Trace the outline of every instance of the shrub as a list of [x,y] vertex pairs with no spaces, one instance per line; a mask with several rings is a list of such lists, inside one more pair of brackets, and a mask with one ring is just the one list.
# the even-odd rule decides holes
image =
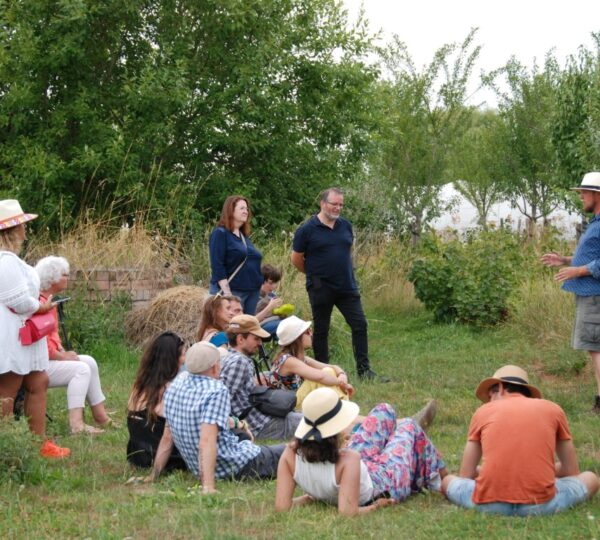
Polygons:
[[420,255],[413,265],[408,277],[414,284],[416,296],[429,310],[433,311],[436,320],[445,322],[456,321],[479,326],[487,326],[495,324],[506,318],[508,297],[516,282],[517,272],[524,262],[517,235],[502,229],[501,230],[469,233],[464,241],[455,239],[444,242],[434,235],[428,236],[423,239]]

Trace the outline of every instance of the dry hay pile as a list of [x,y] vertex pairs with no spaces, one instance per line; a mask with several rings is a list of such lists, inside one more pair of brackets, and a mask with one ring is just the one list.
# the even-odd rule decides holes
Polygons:
[[129,313],[125,321],[125,330],[127,341],[137,345],[144,345],[147,340],[164,331],[172,331],[176,333],[189,343],[195,342],[202,306],[208,294],[206,289],[194,286],[178,286],[166,290],[157,295],[147,306]]

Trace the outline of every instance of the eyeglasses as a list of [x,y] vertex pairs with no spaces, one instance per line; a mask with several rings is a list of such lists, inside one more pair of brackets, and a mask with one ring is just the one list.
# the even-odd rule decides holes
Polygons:
[[328,201],[324,201],[331,206],[336,208],[340,208],[340,209],[344,207],[344,204],[342,203],[333,203]]

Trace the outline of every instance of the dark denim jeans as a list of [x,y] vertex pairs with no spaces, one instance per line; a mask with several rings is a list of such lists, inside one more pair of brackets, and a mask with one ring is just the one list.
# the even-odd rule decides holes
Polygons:
[[318,287],[312,286],[307,290],[311,306],[314,324],[313,349],[317,360],[324,363],[329,363],[328,335],[333,307],[337,307],[350,327],[352,335],[352,345],[358,373],[361,374],[369,370],[367,322],[362,306],[360,294],[357,290],[345,291],[338,291],[324,285]]

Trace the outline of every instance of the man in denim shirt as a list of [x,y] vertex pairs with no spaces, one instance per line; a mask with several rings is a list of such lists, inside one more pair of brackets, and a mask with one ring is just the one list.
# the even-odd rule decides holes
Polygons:
[[563,282],[563,290],[574,293],[576,300],[576,314],[572,340],[573,348],[588,351],[592,360],[597,384],[597,392],[593,411],[600,415],[600,172],[590,172],[585,175],[579,187],[571,189],[579,191],[584,212],[592,212],[594,216],[580,240],[573,257],[563,256],[554,252],[543,255],[541,260],[544,265],[557,267],[563,266],[555,276],[556,281]]

